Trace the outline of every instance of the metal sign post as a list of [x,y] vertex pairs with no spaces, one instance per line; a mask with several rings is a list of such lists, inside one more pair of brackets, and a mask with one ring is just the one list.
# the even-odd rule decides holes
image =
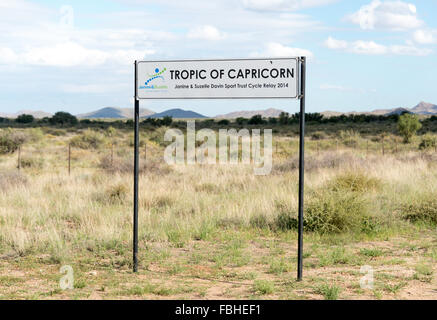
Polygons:
[[138,89],[137,80],[138,68],[138,64],[135,60],[135,92],[134,115],[134,132],[135,130],[134,139],[134,204],[133,227],[133,272],[138,272],[138,194],[139,166],[139,110]]
[[139,99],[262,99],[271,98],[300,99],[300,134],[299,157],[299,193],[298,216],[298,281],[302,280],[303,256],[304,161],[305,98],[306,62],[306,57],[293,58],[237,59],[207,60],[161,61],[135,61],[135,81],[134,128],[135,132],[134,153],[134,204],[133,227],[133,271],[138,272],[138,191],[139,169]]
[[305,120],[305,98],[306,64],[306,58],[301,56],[301,66],[300,64],[301,69],[300,90],[301,88],[300,103],[300,135],[299,158],[299,192],[298,215],[298,268],[297,277],[298,281],[302,281],[303,263],[303,234],[304,208],[304,164]]

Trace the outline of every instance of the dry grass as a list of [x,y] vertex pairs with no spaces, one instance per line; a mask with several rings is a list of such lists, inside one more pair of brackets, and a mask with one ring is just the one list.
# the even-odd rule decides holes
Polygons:
[[[132,224],[132,160],[129,156],[132,151],[124,134],[119,134],[112,162],[110,148],[73,150],[73,169],[70,177],[67,173],[67,144],[73,134],[52,136],[47,134],[41,141],[24,147],[29,153],[28,157],[39,150],[45,165],[37,168],[27,167],[16,173],[16,154],[0,156],[0,256],[17,256],[28,261],[45,254],[48,265],[70,263],[87,258],[106,269],[130,268],[130,247]],[[150,142],[148,161],[141,159],[139,230],[140,248],[149,254],[143,256],[142,268],[152,267],[154,259],[150,254],[152,247],[162,254],[166,250],[187,250],[192,253],[198,241],[206,251],[199,250],[197,259],[211,261],[213,270],[207,272],[215,275],[228,265],[255,273],[257,268],[252,254],[259,250],[252,244],[247,248],[247,241],[258,242],[260,235],[286,244],[297,236],[293,227],[297,209],[297,178],[296,161],[287,162],[282,151],[275,155],[273,175],[265,176],[254,176],[251,166],[168,166],[159,161],[163,148]],[[425,190],[429,200],[437,195],[437,169],[432,156],[423,156],[414,152],[382,156],[344,148],[338,151],[330,150],[308,153],[306,178],[307,216],[321,221],[313,222],[325,228],[312,228],[311,239],[316,243],[345,241],[358,242],[399,236],[420,227],[405,219],[405,203],[421,203]],[[276,297],[292,297],[277,293],[271,279],[261,279],[242,296],[276,293]],[[130,295],[148,295],[148,289],[127,289],[116,297]],[[328,296],[344,295],[344,288],[329,295],[319,285],[313,293]],[[178,266],[176,259],[169,272],[177,274],[185,273],[187,266]],[[425,202],[424,207],[434,214],[433,202]],[[270,264],[270,273],[285,261]],[[421,211],[421,206],[415,206],[411,211],[417,216]],[[221,253],[208,258],[203,257],[217,249]],[[274,272],[268,277],[281,277],[283,272]],[[284,213],[288,220],[280,222],[278,218]],[[158,271],[166,270],[164,261]],[[422,226],[429,231],[432,225]],[[282,267],[287,273],[292,269]]]

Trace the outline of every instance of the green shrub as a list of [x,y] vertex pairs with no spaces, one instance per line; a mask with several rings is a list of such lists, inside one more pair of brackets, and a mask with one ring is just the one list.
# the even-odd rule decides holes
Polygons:
[[425,135],[424,135],[420,143],[419,148],[421,150],[425,150],[429,149],[434,148],[436,147],[437,141],[436,137],[429,134]]
[[218,121],[218,125],[226,126],[230,124],[230,121],[226,119],[223,119]]
[[0,191],[4,191],[7,190],[12,187],[17,186],[24,185],[27,183],[27,179],[22,173],[15,171],[9,171],[5,172],[0,172]]
[[334,191],[349,191],[354,192],[363,193],[378,189],[381,187],[381,183],[379,179],[371,177],[362,173],[358,172],[347,172],[335,177],[330,184],[330,189]]
[[21,157],[20,162],[22,168],[31,168],[42,169],[44,166],[44,159],[40,157],[36,157],[24,156],[26,157]]
[[288,230],[297,229],[298,225],[297,216],[297,212],[287,203],[285,203],[281,201],[276,201],[275,206],[276,210],[278,213],[274,221],[273,226],[274,229],[278,229],[284,231]]
[[250,226],[254,228],[263,229],[269,228],[270,224],[268,218],[263,214],[257,214],[259,215],[252,216],[250,220]]
[[297,229],[298,227],[298,221],[296,217],[296,215],[294,215],[290,212],[280,212],[277,217],[276,217],[274,226],[278,229],[284,231],[288,230]]
[[97,149],[102,146],[103,142],[104,144],[104,139],[103,135],[96,131],[95,131],[88,129],[81,134],[74,137],[70,140],[71,146],[74,147],[84,149]]
[[24,124],[29,123],[35,122],[34,121],[35,119],[33,115],[21,114],[15,120],[15,122]]
[[23,144],[28,140],[28,136],[24,133],[25,132],[8,129],[0,131],[0,154],[4,154],[13,153]]
[[428,223],[437,224],[437,195],[430,195],[432,196],[422,198],[418,201],[411,203],[406,204],[402,206],[402,215],[404,219],[413,222],[423,222]]
[[367,221],[369,221],[368,206],[367,202],[358,194],[351,192],[328,192],[321,194],[315,194],[309,202],[306,208],[304,218],[304,228],[309,231],[314,231],[322,234],[335,233],[340,233],[350,231],[362,231]]
[[271,282],[267,280],[255,280],[254,282],[253,291],[255,294],[259,294],[264,295],[271,294],[274,292],[275,288],[274,284]]
[[326,134],[324,132],[318,131],[311,134],[311,139],[314,140],[321,140],[326,138]]
[[[304,230],[316,232],[321,234],[338,233],[351,231],[364,232],[368,233],[374,231],[377,227],[378,223],[368,214],[368,203],[358,194],[350,192],[337,192],[329,191],[322,194],[316,194],[309,200],[306,206],[304,216]],[[292,230],[298,228],[298,221],[296,213],[288,211],[280,211],[275,220],[274,225],[278,230]]]
[[101,203],[105,205],[105,204],[116,205],[125,203],[127,199],[128,191],[128,187],[127,189],[126,185],[119,183],[121,184],[116,184],[108,187],[102,192],[96,193],[94,197],[94,200]]
[[422,126],[419,119],[417,115],[407,113],[400,116],[398,122],[398,130],[400,134],[404,139],[405,144],[406,143],[410,143],[412,138],[416,133]]
[[325,300],[337,300],[340,292],[340,288],[334,285],[323,284],[316,288],[316,293],[317,293],[323,296]]
[[111,186],[106,190],[106,194],[107,198],[109,201],[109,203],[116,204],[121,204],[125,202],[127,198],[128,192],[128,188],[123,184],[118,184]]
[[345,146],[352,147],[356,147],[361,138],[359,133],[353,130],[341,130],[340,133],[340,138]]
[[77,118],[69,113],[65,112],[58,112],[49,119],[50,124],[55,125],[63,125],[61,126],[67,125],[72,126],[77,124],[78,122]]
[[66,134],[66,130],[62,129],[58,129],[46,127],[44,129],[43,127],[43,132],[47,134],[49,134],[55,136],[65,136]]

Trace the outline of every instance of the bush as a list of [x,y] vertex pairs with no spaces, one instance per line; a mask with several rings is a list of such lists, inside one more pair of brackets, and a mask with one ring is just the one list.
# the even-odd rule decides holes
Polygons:
[[[323,195],[316,193],[308,202],[305,209],[303,225],[306,231],[316,232],[321,234],[340,233],[352,231],[363,232],[373,231],[376,227],[374,222],[368,213],[368,205],[359,194],[350,192],[344,192],[324,191]],[[279,230],[293,230],[298,228],[298,221],[296,213],[282,207],[279,212],[274,224]]]
[[218,121],[218,125],[226,126],[230,124],[230,121],[226,119],[221,119],[223,120]]
[[50,135],[57,136],[65,136],[66,134],[66,130],[64,129],[57,129],[48,127],[44,127],[46,128],[43,128],[43,132]]
[[265,229],[270,227],[270,224],[268,219],[265,215],[261,214],[253,216],[252,216],[250,220],[250,226],[254,228],[261,229]]
[[347,131],[342,130],[341,132],[340,130],[340,138],[345,146],[352,147],[356,147],[361,138],[359,133],[354,131],[355,130],[345,130]]
[[0,191],[4,191],[12,187],[26,184],[27,183],[27,179],[24,175],[19,172],[15,171],[11,171],[9,172],[0,172]]
[[278,122],[278,118],[274,117],[269,117],[268,119],[268,123],[272,125],[276,125]]
[[286,212],[284,211],[279,213],[275,220],[275,222],[274,226],[278,229],[284,231],[289,230],[298,229],[298,220],[295,215],[294,215],[290,212]]
[[398,130],[400,134],[404,139],[405,144],[406,143],[410,143],[412,138],[416,133],[422,126],[417,115],[407,113],[399,117],[398,124]]
[[326,138],[326,134],[324,132],[316,131],[318,132],[314,132],[311,136],[311,139],[314,140],[322,140]]
[[106,190],[106,195],[108,199],[111,204],[120,204],[124,203],[127,198],[128,192],[128,188],[123,184],[118,184],[110,187]]
[[[129,157],[121,158],[115,155],[111,160],[111,155],[106,155],[100,158],[99,168],[103,169],[109,173],[133,173],[134,169],[134,161],[133,157]],[[161,175],[165,175],[171,173],[172,169],[166,164],[161,162],[148,160],[148,162],[140,161],[140,167],[139,169],[140,173],[150,172]]]
[[428,134],[424,136],[423,137],[419,146],[420,151],[421,150],[425,150],[436,147],[437,141],[436,137],[429,134]]
[[121,184],[117,184],[110,186],[105,190],[103,192],[97,193],[94,195],[95,200],[103,204],[108,204],[115,205],[122,204],[127,200],[128,190],[127,186],[123,184],[119,183]]
[[427,198],[423,198],[419,201],[412,203],[404,204],[401,210],[403,218],[411,222],[422,222],[434,224],[437,224],[437,195],[432,195]]
[[289,113],[283,112],[282,111],[279,117],[279,123],[282,125],[287,125],[289,122]]
[[104,137],[98,132],[88,129],[81,134],[74,137],[70,140],[71,146],[74,147],[84,149],[96,149],[100,147],[104,142]]
[[13,153],[23,144],[28,140],[28,137],[24,132],[20,131],[14,131],[10,129],[6,129],[8,130],[4,130],[0,131],[0,154],[4,154]]
[[28,135],[27,135],[29,142],[30,142],[34,143],[39,142],[44,138],[44,134],[41,128],[30,128],[32,129],[27,129]]
[[239,118],[236,118],[235,122],[239,125],[243,125],[248,122],[248,119],[241,117],[237,117]]
[[249,121],[248,122],[249,125],[260,125],[265,124],[265,122],[262,117],[261,115],[256,115],[252,117],[251,117]]
[[42,158],[36,157],[38,158],[33,157],[29,157],[25,156],[27,157],[23,157],[20,159],[20,163],[22,168],[31,168],[42,169],[44,166],[44,159]]
[[331,182],[329,186],[332,191],[348,191],[362,193],[367,192],[381,188],[381,183],[379,179],[368,176],[362,173],[356,172],[347,172],[335,177]]
[[68,125],[76,125],[78,122],[77,118],[69,113],[65,112],[58,112],[49,119],[50,124],[55,125],[63,125],[61,126]]
[[31,123],[35,121],[34,116],[25,114],[21,114],[23,115],[19,115],[15,120],[15,122],[19,123],[23,123],[23,124],[27,123]]
[[309,231],[314,231],[322,234],[335,233],[340,233],[350,231],[361,231],[368,228],[367,224],[370,219],[368,212],[368,205],[358,194],[349,192],[329,192],[322,194],[316,194],[308,204],[305,211],[304,222],[304,228]]

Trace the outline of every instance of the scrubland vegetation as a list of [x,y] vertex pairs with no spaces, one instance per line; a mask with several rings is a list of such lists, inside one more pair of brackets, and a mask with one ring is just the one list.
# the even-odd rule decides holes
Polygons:
[[[76,124],[29,128],[0,128],[0,298],[75,299],[185,298],[216,299],[236,298],[273,299],[437,299],[437,286],[435,277],[437,256],[437,181],[436,122],[428,119],[417,134],[405,141],[398,133],[397,121],[390,120],[384,122],[308,123],[306,145],[304,282],[296,282],[298,156],[298,125],[280,118],[284,123],[274,125],[273,168],[269,176],[255,176],[250,165],[223,165],[168,166],[163,160],[165,126],[143,125],[141,131],[139,239],[139,274],[131,273],[133,156],[133,132],[128,128],[106,125],[88,128]],[[72,265],[74,272],[74,289],[62,291],[59,286],[62,265]],[[374,269],[374,289],[362,289],[360,267],[368,265]],[[68,145],[71,145],[71,174],[68,174]],[[219,126],[207,120],[198,127]],[[231,128],[241,124],[227,123]]]

